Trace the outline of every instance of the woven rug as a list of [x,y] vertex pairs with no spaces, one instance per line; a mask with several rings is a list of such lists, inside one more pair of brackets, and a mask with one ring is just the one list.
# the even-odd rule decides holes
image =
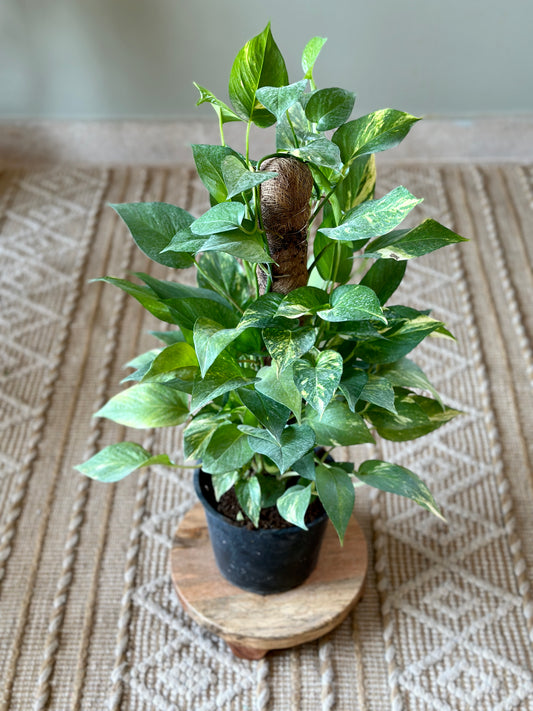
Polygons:
[[[406,500],[358,489],[356,513],[368,539],[371,561],[365,595],[351,617],[324,639],[253,662],[236,659],[222,642],[200,628],[185,615],[171,586],[167,559],[177,524],[194,502],[190,476],[157,466],[109,487],[81,477],[72,467],[108,443],[140,435],[90,415],[120,388],[124,362],[156,343],[146,332],[156,324],[131,299],[106,284],[87,282],[94,277],[149,270],[107,202],[165,200],[197,212],[206,206],[205,192],[187,165],[170,169],[56,166],[0,172],[0,711],[127,711],[326,711],[533,710],[533,610],[531,580],[533,565],[533,276],[533,172],[523,165],[432,165],[411,163],[384,166],[377,175],[380,195],[400,184],[426,199],[416,217],[433,216],[472,240],[410,263],[400,302],[425,308],[446,322],[458,340],[429,339],[414,355],[449,404],[465,413],[433,434],[408,444],[381,442],[372,450],[339,451],[339,458],[359,460],[375,454],[409,467],[426,478],[448,520],[447,526]],[[144,446],[180,457],[181,435],[179,428],[140,433]]]

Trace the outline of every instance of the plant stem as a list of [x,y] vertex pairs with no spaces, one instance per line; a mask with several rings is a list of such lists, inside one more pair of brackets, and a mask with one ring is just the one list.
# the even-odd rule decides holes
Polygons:
[[248,166],[250,166],[249,153],[249,147],[250,131],[252,123],[250,118],[247,125],[246,136],[246,161]]
[[218,111],[219,121],[219,126],[221,142],[221,145],[224,146],[226,145],[225,142],[223,127],[222,112],[221,110]]

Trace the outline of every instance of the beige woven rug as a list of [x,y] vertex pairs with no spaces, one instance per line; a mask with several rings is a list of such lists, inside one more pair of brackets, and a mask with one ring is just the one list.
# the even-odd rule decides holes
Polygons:
[[[55,167],[0,172],[0,711],[56,710],[61,711],[317,711],[533,710],[533,609],[530,573],[533,569],[533,352],[533,189],[531,168],[519,165],[386,165],[378,176],[380,194],[401,183],[425,199],[417,216],[432,215],[473,240],[410,264],[402,301],[413,306],[430,305],[457,335],[457,343],[434,339],[415,354],[449,404],[466,413],[432,435],[405,445],[381,444],[379,454],[416,470],[429,482],[449,521],[446,527],[407,500],[360,492],[356,511],[369,540],[371,567],[365,595],[354,614],[328,638],[251,663],[234,658],[224,644],[188,620],[170,586],[168,556],[174,529],[194,500],[189,476],[157,467],[111,487],[88,481],[71,468],[103,445],[133,435],[108,422],[90,416],[118,387],[126,360],[155,343],[145,332],[154,325],[137,304],[108,285],[87,283],[90,278],[148,269],[106,202],[167,200],[196,211],[205,206],[205,194],[187,166],[170,169]],[[146,433],[142,441],[154,450],[180,455],[180,431],[171,429]],[[358,459],[372,452],[351,452]]]

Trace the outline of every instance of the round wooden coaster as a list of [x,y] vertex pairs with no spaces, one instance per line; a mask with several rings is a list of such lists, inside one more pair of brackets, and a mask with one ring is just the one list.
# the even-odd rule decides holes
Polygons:
[[327,528],[316,569],[302,585],[288,592],[263,596],[241,590],[225,580],[218,570],[211,547],[203,507],[198,503],[182,520],[176,531],[170,558],[172,580],[178,595],[185,609],[195,621],[226,641],[236,655],[249,659],[260,659],[268,650],[289,648],[316,639],[332,630],[344,620],[361,596],[366,575],[368,559],[366,539],[355,518],[351,517],[342,548],[331,522]]

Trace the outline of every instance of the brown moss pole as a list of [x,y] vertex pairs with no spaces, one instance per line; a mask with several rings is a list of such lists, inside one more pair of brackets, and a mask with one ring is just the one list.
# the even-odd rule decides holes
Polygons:
[[[307,225],[310,214],[310,201],[313,185],[312,175],[307,165],[294,158],[286,156],[278,156],[266,160],[261,166],[261,170],[277,172],[277,177],[262,183],[260,190],[260,201],[262,221],[271,256],[276,263],[271,265],[272,271],[272,280],[271,291],[286,294],[298,287],[306,286],[308,277],[307,262],[308,241],[307,236]],[[267,276],[259,269],[258,276],[261,294],[266,292]]]

